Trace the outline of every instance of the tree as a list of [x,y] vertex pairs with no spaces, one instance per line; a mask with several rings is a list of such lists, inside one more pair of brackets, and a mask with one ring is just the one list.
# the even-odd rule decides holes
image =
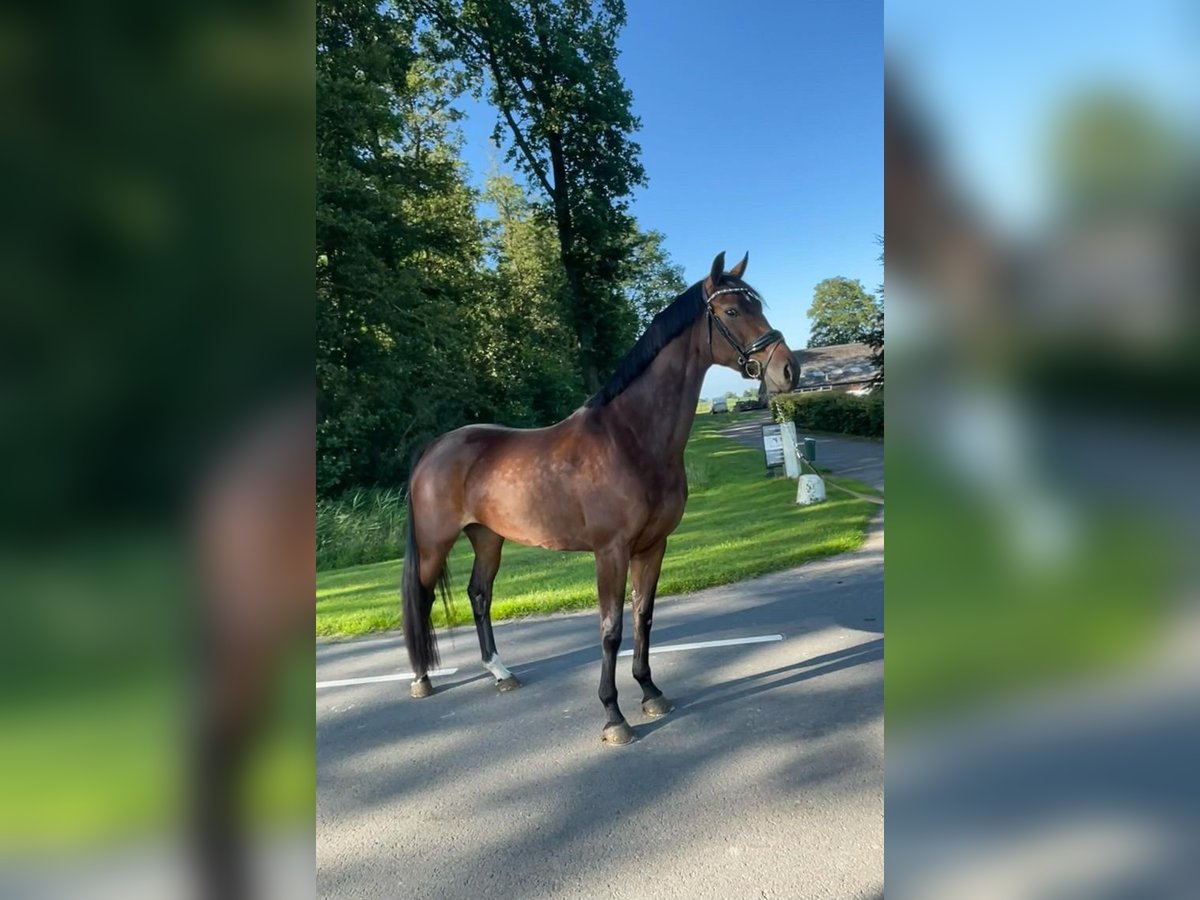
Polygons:
[[839,277],[822,280],[814,289],[813,300],[807,314],[812,321],[808,346],[811,348],[862,341],[882,318],[882,308],[878,299],[865,291],[860,281]]
[[[387,9],[368,0],[319,0],[317,11],[317,194],[316,239],[318,429],[318,487],[326,494],[357,484],[398,484],[405,475],[412,448],[451,421],[461,421],[472,394],[460,309],[472,291],[482,252],[481,235],[458,158],[452,112],[443,101],[452,90],[452,73],[419,62],[413,44],[415,23],[401,11]],[[414,386],[439,385],[437,391],[416,391]]]
[[1140,97],[1106,89],[1087,93],[1073,99],[1061,112],[1052,134],[1049,153],[1052,187],[1065,215],[1088,219],[1168,208],[1180,195],[1179,186],[1186,181],[1187,140],[1172,131]]
[[665,236],[657,231],[639,232],[636,228],[630,241],[631,255],[623,285],[626,300],[636,315],[640,328],[644,329],[656,314],[687,288],[683,267],[673,263],[663,244]]
[[581,376],[588,391],[600,387],[600,373],[613,367],[636,332],[636,315],[621,295],[620,285],[633,250],[629,242],[634,230],[627,210],[633,187],[644,183],[645,175],[639,160],[640,147],[629,137],[640,125],[631,110],[631,97],[616,67],[616,37],[626,18],[622,0],[411,0],[497,109],[501,117],[492,136],[498,145],[508,144],[506,159],[516,165],[532,187],[540,192],[557,230],[560,256],[569,294],[568,317],[575,338]]
[[[885,338],[884,315],[884,284],[880,284],[877,290],[878,301],[862,341],[872,349],[877,366],[876,372],[872,380],[872,384],[877,387],[882,387],[884,383],[884,350]],[[880,264],[884,265],[884,236],[878,236],[877,240],[880,250],[878,260]]]
[[481,398],[485,404],[484,418],[516,426],[537,426],[552,423],[577,406],[583,390],[576,368],[577,357],[570,330],[564,323],[567,293],[554,226],[510,176],[495,174],[489,178],[482,198],[495,207],[495,216],[485,221],[487,254],[490,265],[488,288],[471,306],[468,324],[473,334],[472,367],[479,373]]
[[[548,425],[574,408],[631,345],[641,326],[684,288],[681,271],[667,255],[660,232],[641,232],[627,210],[630,190],[644,177],[628,134],[637,126],[615,65],[615,36],[625,16],[619,1],[475,0],[317,0],[317,182],[316,247],[318,430],[318,489],[326,496],[356,486],[402,484],[415,449],[435,435],[476,420],[523,426]],[[509,157],[526,183],[497,174],[481,194],[468,185],[455,102],[468,89],[488,93],[508,127]],[[480,219],[480,198],[491,204],[496,214]]]

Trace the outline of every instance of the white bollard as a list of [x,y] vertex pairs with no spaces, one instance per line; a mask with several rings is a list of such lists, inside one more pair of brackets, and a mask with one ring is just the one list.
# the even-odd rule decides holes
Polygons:
[[824,481],[820,476],[813,474],[800,475],[796,503],[800,505],[807,505],[824,501],[826,498]]

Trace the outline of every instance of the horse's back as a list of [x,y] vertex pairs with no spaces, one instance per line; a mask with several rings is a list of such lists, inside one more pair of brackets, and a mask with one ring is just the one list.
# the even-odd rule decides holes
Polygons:
[[480,461],[507,452],[515,443],[526,443],[551,429],[522,429],[490,424],[471,424],[448,432],[435,440],[426,450],[414,471],[414,478],[421,476],[432,476],[436,473],[444,473],[442,477],[458,474],[463,476]]

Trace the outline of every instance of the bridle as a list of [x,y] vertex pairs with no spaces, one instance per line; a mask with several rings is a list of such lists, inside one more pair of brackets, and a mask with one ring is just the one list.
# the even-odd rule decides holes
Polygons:
[[[711,302],[715,297],[725,294],[744,294],[761,302],[761,298],[751,289],[743,286],[722,288],[713,292],[706,297],[706,304],[708,323],[708,342],[711,353],[713,324],[730,346],[738,355],[738,365],[744,377],[761,380],[778,346],[785,339],[779,330],[769,330],[746,346],[742,346],[734,337],[714,311]],[[753,359],[751,355],[767,348],[772,347],[765,364]]]

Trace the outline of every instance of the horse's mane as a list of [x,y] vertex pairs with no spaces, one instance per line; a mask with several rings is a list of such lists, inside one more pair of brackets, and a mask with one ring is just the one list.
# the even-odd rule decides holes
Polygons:
[[645,331],[617,366],[615,371],[601,389],[586,401],[585,407],[602,407],[624,391],[649,365],[664,347],[693,323],[705,307],[705,294],[702,282],[697,282],[677,297],[651,320]]
[[[663,348],[692,324],[705,308],[705,293],[702,280],[693,285],[657,314],[602,388],[585,402],[585,407],[593,408],[604,406],[621,393],[644,371]],[[749,287],[739,279],[726,275],[721,280],[717,287],[732,285]]]

